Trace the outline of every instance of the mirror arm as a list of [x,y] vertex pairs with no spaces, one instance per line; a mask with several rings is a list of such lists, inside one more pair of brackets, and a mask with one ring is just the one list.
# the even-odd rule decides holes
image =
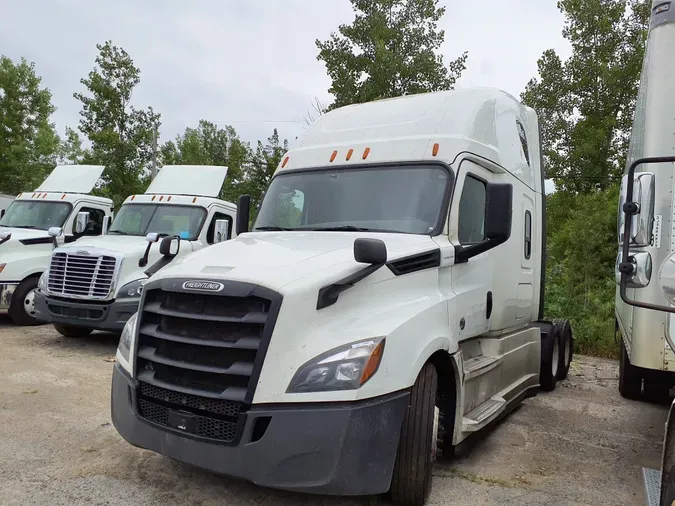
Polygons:
[[163,256],[149,268],[144,272],[148,277],[150,277],[157,272],[170,263],[176,257],[169,257]]
[[487,239],[479,243],[467,246],[455,246],[455,264],[465,263],[471,258],[489,250],[503,243],[508,239],[501,237],[495,238]]
[[316,308],[318,310],[328,307],[336,303],[340,294],[354,285],[372,274],[386,264],[371,264],[334,283],[322,287],[319,291]]
[[138,266],[140,267],[144,267],[148,264],[149,254],[150,250],[153,243],[150,242],[149,241],[143,256],[140,260],[139,258]]
[[7,234],[4,238],[0,239],[0,245],[10,240],[11,238],[11,233],[9,234]]
[[628,276],[633,273],[635,267],[630,260],[630,238],[632,222],[632,216],[639,211],[637,203],[633,202],[634,176],[637,166],[642,164],[665,163],[670,163],[675,162],[675,156],[667,156],[665,157],[658,157],[642,158],[634,161],[628,169],[627,176],[626,196],[622,211],[625,217],[624,222],[624,233],[622,245],[622,261],[619,266],[619,270],[621,274],[620,291],[621,299],[627,304],[635,307],[671,313],[675,313],[675,307],[660,305],[637,301],[629,298],[627,294]]

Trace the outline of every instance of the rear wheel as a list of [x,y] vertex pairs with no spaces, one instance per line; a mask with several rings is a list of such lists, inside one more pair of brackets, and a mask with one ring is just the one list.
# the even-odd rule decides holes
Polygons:
[[548,391],[553,391],[556,387],[560,363],[561,334],[560,329],[557,325],[553,324],[549,328],[545,334],[542,334],[541,351],[540,378],[540,385],[543,390]]
[[641,398],[642,380],[642,371],[638,368],[630,364],[630,362],[623,338],[620,335],[621,343],[621,347],[619,369],[619,389],[620,393],[623,397],[628,399],[637,400]]
[[35,292],[37,288],[38,281],[38,277],[30,277],[21,282],[14,292],[8,313],[13,322],[17,325],[24,326],[30,326],[39,325],[44,323],[36,318],[35,301]]
[[66,325],[58,324],[54,324],[54,328],[62,335],[66,337],[75,338],[86,337],[92,333],[93,329],[82,327]]
[[554,325],[558,326],[560,333],[559,362],[558,367],[557,380],[561,381],[567,378],[571,362],[573,358],[573,348],[574,344],[572,331],[570,322],[567,320],[555,320]]
[[409,407],[403,424],[389,495],[394,504],[402,506],[423,506],[428,498],[431,488],[432,476],[434,435],[433,431],[438,378],[436,370],[433,364],[427,363],[420,373],[411,391]]

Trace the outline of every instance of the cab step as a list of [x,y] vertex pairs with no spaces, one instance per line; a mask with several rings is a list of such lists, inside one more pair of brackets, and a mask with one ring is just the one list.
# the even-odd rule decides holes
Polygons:
[[503,355],[493,356],[478,355],[465,361],[464,365],[465,381],[479,376],[488,372],[500,365],[503,361]]
[[500,414],[506,406],[506,400],[500,397],[494,396],[475,408],[464,416],[462,422],[462,432],[474,432],[481,429]]
[[647,502],[647,506],[659,506],[661,486],[661,473],[659,470],[647,468],[642,468],[646,502]]

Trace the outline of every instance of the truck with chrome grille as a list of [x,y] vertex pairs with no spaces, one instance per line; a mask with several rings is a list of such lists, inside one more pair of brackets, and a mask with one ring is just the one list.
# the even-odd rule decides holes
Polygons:
[[120,332],[129,318],[136,312],[148,269],[161,257],[157,243],[164,237],[176,236],[182,239],[179,257],[232,237],[237,205],[218,199],[227,171],[225,166],[208,166],[172,165],[163,167],[143,194],[129,196],[124,202],[105,236],[80,241],[74,247],[64,246],[54,250],[48,268],[40,278],[35,298],[37,315],[42,320],[53,323],[57,331],[66,337],[83,337],[95,330]]
[[103,172],[104,166],[82,165],[65,165],[56,167],[37,189],[21,193],[5,208],[0,210],[0,312],[7,312],[16,325],[35,325],[43,323],[37,316],[35,305],[35,294],[39,278],[47,268],[54,247],[65,244],[80,244],[82,240],[104,234],[114,212],[114,202],[107,198],[89,195]]
[[[249,197],[238,198],[237,238],[180,258],[151,276],[144,286],[137,313],[128,320],[120,338],[112,380],[111,403],[113,425],[129,443],[193,465],[269,487],[322,494],[365,495],[387,493],[396,505],[423,505],[429,495],[433,458],[446,457],[540,389],[552,390],[567,374],[572,356],[572,334],[568,321],[543,319],[545,256],[545,198],[537,113],[500,90],[482,88],[414,95],[339,108],[322,116],[281,160],[249,230]],[[180,246],[180,238],[164,239],[172,243],[167,258]]]

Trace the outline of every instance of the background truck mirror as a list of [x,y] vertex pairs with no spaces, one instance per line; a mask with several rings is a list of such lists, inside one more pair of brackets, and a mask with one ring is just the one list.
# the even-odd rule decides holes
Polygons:
[[[651,238],[654,218],[655,174],[648,172],[643,172],[634,176],[633,191],[633,198],[629,206],[637,212],[632,214],[631,223],[631,233],[629,239],[630,245],[639,247],[648,246],[651,242]],[[622,179],[619,215],[620,215],[620,224],[619,229],[620,233],[619,242],[622,243],[625,230],[625,215],[623,211],[627,186],[627,181],[628,175],[624,175]]]
[[109,227],[110,227],[112,221],[112,217],[110,216],[105,216],[103,220],[102,227],[102,235],[107,235]]
[[75,234],[79,235],[84,233],[88,224],[89,220],[89,212],[78,212],[76,217],[75,230]]
[[238,198],[237,207],[237,214],[236,231],[237,235],[248,232],[249,228],[250,204],[250,195],[242,195]]
[[2,219],[4,217],[5,213],[5,209],[1,209],[0,212],[0,219]]
[[366,264],[379,265],[384,265],[387,261],[387,249],[385,244],[382,240],[370,238],[359,238],[354,241],[354,257],[357,262]]
[[228,236],[229,228],[229,221],[222,219],[220,219],[215,221],[214,238],[214,243],[222,242],[227,240]]
[[180,249],[180,236],[169,236],[162,239],[160,243],[159,252],[164,256],[172,258],[176,256]]
[[489,240],[504,242],[510,237],[511,230],[512,214],[513,189],[511,184],[504,184],[488,183],[486,190],[485,237]]
[[146,240],[148,243],[143,256],[140,258],[138,263],[139,267],[144,267],[147,265],[149,258],[149,253],[153,243],[158,242],[159,238],[159,233],[148,233],[146,236]]

